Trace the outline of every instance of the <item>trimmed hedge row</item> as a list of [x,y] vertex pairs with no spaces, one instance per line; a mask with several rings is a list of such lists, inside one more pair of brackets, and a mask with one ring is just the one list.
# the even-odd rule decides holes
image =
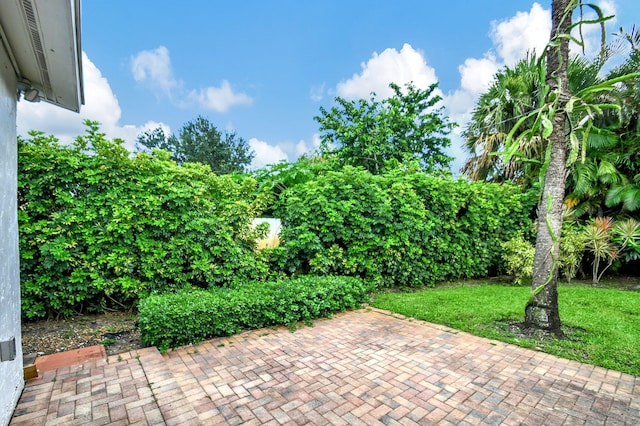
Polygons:
[[501,185],[429,176],[419,171],[398,169],[381,175],[373,175],[361,169],[346,167],[339,171],[326,171],[311,179],[285,189],[278,197],[274,215],[282,219],[281,246],[273,251],[274,267],[287,274],[302,273],[357,276],[383,287],[432,285],[439,281],[484,276],[500,272],[502,268],[501,243],[515,236],[531,233],[531,220],[538,198],[537,191],[522,192],[521,188],[507,184]]
[[258,233],[251,228],[251,220],[260,214],[265,201],[256,192],[256,180],[247,177],[215,176],[207,166],[190,162],[178,167],[165,152],[132,156],[117,140],[107,141],[94,123],[89,123],[88,135],[77,138],[73,145],[60,145],[54,138],[35,133],[27,140],[19,140],[19,179],[18,186],[22,301],[23,315],[30,319],[72,314],[76,312],[101,311],[106,307],[130,307],[143,295],[177,290],[187,286],[203,287],[230,285],[235,279],[259,279],[268,275],[268,265],[254,248]]
[[309,321],[315,318],[324,317],[343,310],[355,308],[368,299],[368,293],[374,288],[360,279],[352,277],[323,277],[306,276],[298,278],[266,282],[251,282],[231,288],[214,288],[207,290],[196,289],[188,291],[149,296],[139,302],[139,323],[142,344],[149,346],[156,346],[163,351],[172,348],[198,342],[208,338],[232,335],[244,329],[251,329],[277,325],[290,325],[300,321]]

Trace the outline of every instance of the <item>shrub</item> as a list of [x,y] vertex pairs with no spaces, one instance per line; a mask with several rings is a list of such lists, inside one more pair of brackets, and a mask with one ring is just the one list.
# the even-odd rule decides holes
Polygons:
[[299,321],[309,321],[315,318],[329,316],[336,312],[357,307],[368,299],[368,294],[373,288],[359,279],[351,277],[323,277],[305,276],[299,278],[265,282],[252,282],[235,286],[231,288],[214,288],[207,290],[196,289],[160,295],[153,295],[141,300],[139,304],[139,323],[142,344],[156,346],[163,350],[201,341],[207,338],[232,335],[242,330],[278,325],[291,325]]
[[615,221],[610,217],[598,217],[591,220],[584,228],[583,235],[587,248],[593,256],[592,267],[592,284],[597,285],[605,271],[628,249],[633,252],[637,251],[640,246],[640,223],[632,218]]
[[[534,245],[521,236],[517,236],[502,244],[503,253],[502,257],[505,263],[507,273],[512,276],[515,284],[522,284],[527,283],[531,279],[533,272],[535,249]],[[563,224],[560,243],[559,271],[564,277],[569,284],[575,276],[581,264],[585,248],[585,241],[584,230],[578,225],[572,222],[565,221]]]
[[518,285],[525,284],[531,279],[533,272],[535,249],[532,243],[526,240],[521,236],[517,236],[502,244],[503,253],[502,257],[505,263],[507,273],[513,277],[513,282]]
[[568,283],[576,276],[582,262],[585,250],[586,239],[584,233],[584,228],[572,222],[565,221],[563,224],[560,245],[560,271]]
[[35,132],[30,139],[19,141],[19,178],[18,189],[23,313],[28,318],[74,314],[79,311],[100,311],[106,306],[132,306],[140,295],[179,289],[185,286],[228,286],[239,276],[256,279],[267,274],[268,268],[262,254],[255,251],[256,232],[251,228],[251,219],[259,214],[265,201],[256,192],[255,179],[213,175],[208,166],[193,163],[178,166],[163,152],[131,156],[119,140],[109,141],[99,132],[97,123],[88,122],[87,134],[77,138],[73,145],[61,146],[54,138]]
[[309,273],[358,276],[382,286],[415,286],[430,285],[442,280],[482,276],[498,271],[502,266],[500,243],[526,231],[530,226],[530,216],[537,201],[537,193],[522,193],[519,187],[483,183],[429,176],[408,166],[377,176],[360,169],[348,166],[336,171],[326,170],[316,177],[283,189],[274,208],[274,215],[282,220],[281,245],[273,253],[274,267],[288,274]]

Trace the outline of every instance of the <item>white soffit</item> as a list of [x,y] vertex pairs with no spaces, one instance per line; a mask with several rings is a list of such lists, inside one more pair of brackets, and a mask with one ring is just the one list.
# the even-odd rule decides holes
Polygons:
[[16,73],[19,79],[25,79],[40,91],[40,99],[78,113],[84,100],[82,77],[80,34],[80,0],[0,0],[0,37],[7,37],[2,42],[15,60],[17,67]]

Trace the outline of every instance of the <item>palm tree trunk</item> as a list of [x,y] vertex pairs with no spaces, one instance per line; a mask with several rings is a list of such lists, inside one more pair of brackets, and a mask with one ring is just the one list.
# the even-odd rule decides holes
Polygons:
[[550,96],[557,96],[556,109],[552,119],[552,132],[547,141],[551,150],[550,162],[545,174],[543,189],[538,208],[538,227],[532,284],[532,296],[525,309],[525,326],[529,328],[547,330],[558,336],[562,335],[558,304],[558,295],[557,291],[560,232],[562,224],[563,206],[566,176],[566,156],[567,146],[565,132],[566,115],[564,109],[568,97],[567,76],[568,52],[569,52],[568,39],[557,36],[568,34],[571,23],[571,15],[575,0],[552,0],[552,17],[553,21],[551,40],[559,44],[549,47],[547,54],[547,82],[550,87]]

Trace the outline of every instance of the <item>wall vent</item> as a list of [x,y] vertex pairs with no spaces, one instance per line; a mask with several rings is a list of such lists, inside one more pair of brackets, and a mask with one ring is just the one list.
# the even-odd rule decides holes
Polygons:
[[40,68],[44,92],[46,97],[49,98],[49,95],[52,91],[49,73],[45,57],[44,47],[40,35],[40,31],[35,10],[31,1],[29,0],[23,0],[22,3],[29,30],[31,42],[38,66]]
[[0,362],[11,361],[15,360],[16,356],[16,346],[15,337],[13,337],[9,340],[0,342]]

